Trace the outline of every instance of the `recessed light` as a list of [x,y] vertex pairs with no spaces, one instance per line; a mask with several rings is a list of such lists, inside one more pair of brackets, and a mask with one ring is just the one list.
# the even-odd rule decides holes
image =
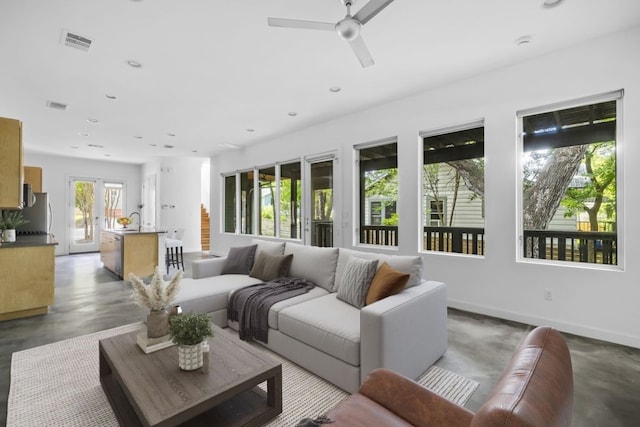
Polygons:
[[330,91],[334,93],[340,92],[341,90],[341,88],[337,86],[333,86],[329,88]]
[[109,157],[112,155],[110,154],[104,154],[105,157]]
[[151,144],[149,145],[155,147],[158,145],[156,144]]
[[168,132],[167,135],[171,137],[175,137],[176,135],[174,133]]
[[88,144],[89,147],[96,148],[104,148],[104,146],[103,145],[95,144]]
[[136,139],[143,139],[143,137],[139,135],[134,135],[133,137]]
[[197,150],[192,150],[192,153],[196,153],[199,151]]
[[515,42],[518,46],[521,46],[530,44],[532,41],[532,36],[529,35],[525,35],[517,39]]
[[127,64],[132,67],[135,68],[141,68],[142,66],[143,65],[139,62],[134,60],[127,60]]
[[89,133],[81,132],[78,134],[83,137],[88,137],[89,135]]
[[94,124],[99,122],[99,120],[94,118],[90,118],[86,119],[87,122],[92,123]]
[[256,130],[252,128],[247,128],[246,131],[249,132],[253,132]]
[[118,96],[110,94],[105,94],[105,97],[111,100],[116,100]]
[[166,144],[162,147],[166,148],[171,149],[175,147],[176,146]]
[[79,147],[77,146],[71,146],[72,149],[79,149]]
[[287,114],[291,117],[293,117],[297,116],[297,112],[290,112]]
[[559,5],[564,1],[562,0],[544,0],[542,7],[545,8],[553,8]]

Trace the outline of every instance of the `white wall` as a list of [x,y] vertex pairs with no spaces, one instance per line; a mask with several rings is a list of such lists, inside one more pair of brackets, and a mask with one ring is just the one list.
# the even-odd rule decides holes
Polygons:
[[[250,238],[220,233],[222,173],[294,158],[298,156],[337,149],[340,154],[341,181],[337,184],[345,211],[354,210],[352,146],[356,144],[396,136],[399,144],[399,213],[402,218],[399,228],[400,245],[397,252],[403,254],[416,253],[419,246],[419,214],[420,132],[485,118],[486,256],[482,257],[424,253],[425,277],[446,282],[450,306],[533,324],[549,324],[565,331],[640,347],[640,283],[635,279],[639,273],[640,247],[633,242],[639,235],[640,224],[631,214],[623,226],[627,240],[624,249],[624,271],[607,271],[574,266],[555,266],[516,262],[516,213],[517,174],[516,111],[619,89],[625,89],[623,114],[619,114],[623,125],[622,151],[626,168],[620,172],[627,189],[619,198],[624,200],[624,207],[618,214],[638,212],[640,208],[640,193],[632,186],[640,181],[640,168],[634,167],[640,160],[640,80],[640,27],[449,85],[313,127],[247,148],[212,158],[211,168],[212,243],[215,252],[225,252],[229,247],[246,243]],[[353,216],[337,213],[337,226],[343,218],[342,246],[352,247]],[[544,300],[544,287],[553,290],[553,301]]]
[[73,202],[70,198],[69,189],[71,177],[82,178],[93,178],[119,180],[124,181],[126,186],[126,199],[123,206],[125,212],[135,211],[141,202],[141,169],[140,165],[107,162],[33,153],[26,151],[24,165],[41,167],[43,171],[43,191],[48,193],[52,211],[52,220],[51,229],[58,243],[56,247],[56,255],[65,255],[69,253],[70,216]]
[[196,252],[201,251],[201,234],[200,213],[202,176],[203,164],[210,161],[205,158],[178,158],[173,157],[157,159],[144,165],[142,174],[145,177],[155,173],[157,177],[157,194],[156,209],[158,222],[157,226],[161,228],[183,228],[185,231],[182,239],[184,252]]

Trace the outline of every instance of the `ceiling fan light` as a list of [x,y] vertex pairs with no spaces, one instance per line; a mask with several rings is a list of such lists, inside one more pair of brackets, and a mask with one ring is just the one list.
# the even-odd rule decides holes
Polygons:
[[349,17],[337,22],[335,29],[341,38],[347,41],[351,41],[355,39],[359,36],[360,32],[361,26],[360,22]]

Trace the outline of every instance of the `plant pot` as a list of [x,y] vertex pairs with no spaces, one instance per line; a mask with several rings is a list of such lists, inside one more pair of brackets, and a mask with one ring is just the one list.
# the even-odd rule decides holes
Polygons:
[[185,370],[195,370],[200,368],[203,366],[203,362],[202,343],[194,345],[180,345],[178,348],[178,362],[180,369]]
[[16,240],[16,230],[14,229],[5,229],[7,230],[3,230],[2,236],[2,240],[5,242],[15,242]]
[[147,318],[147,336],[150,338],[158,338],[167,335],[169,332],[169,313],[165,308],[160,310],[151,310]]

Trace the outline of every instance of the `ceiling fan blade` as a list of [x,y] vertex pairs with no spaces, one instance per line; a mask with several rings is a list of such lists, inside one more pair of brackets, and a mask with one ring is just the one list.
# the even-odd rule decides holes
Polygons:
[[374,61],[362,37],[360,35],[353,40],[349,41],[350,46],[358,58],[363,68],[365,68],[373,65]]
[[330,31],[335,31],[335,23],[329,23],[313,21],[309,21],[277,18],[267,17],[268,25],[274,27],[294,28],[301,29],[308,29]]
[[374,17],[391,3],[394,1],[392,0],[369,0],[369,2],[362,7],[353,17],[354,19],[358,20],[361,24],[365,24]]

